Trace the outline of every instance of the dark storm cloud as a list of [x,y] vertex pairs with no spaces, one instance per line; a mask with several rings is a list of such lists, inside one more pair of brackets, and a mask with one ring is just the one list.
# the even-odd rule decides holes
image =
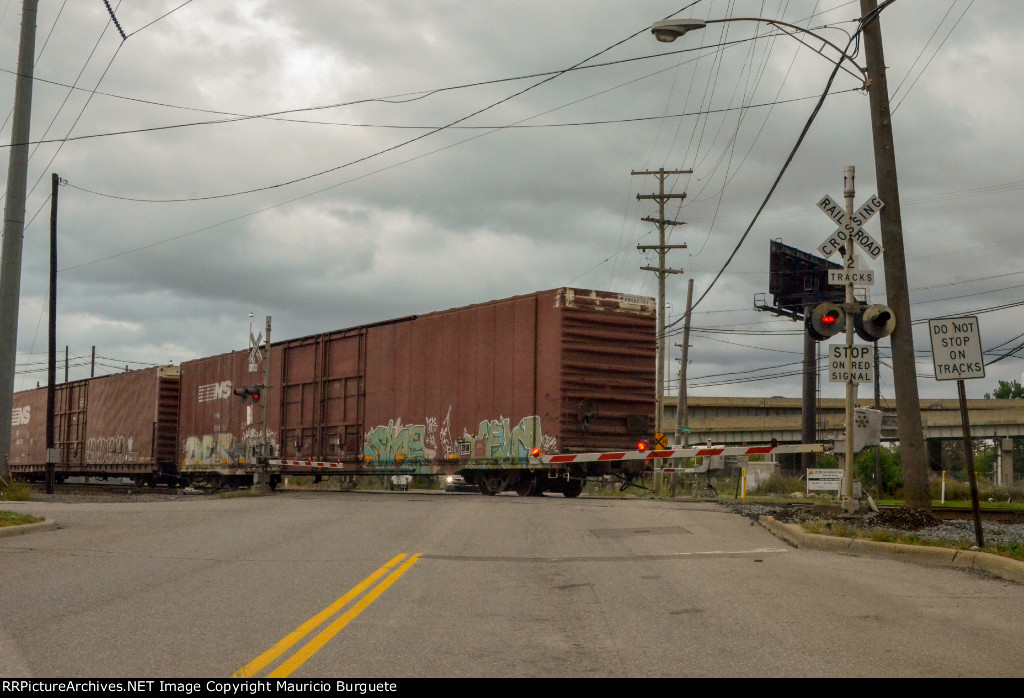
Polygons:
[[[668,265],[685,269],[702,295],[743,234],[795,142],[828,78],[829,63],[785,36],[567,73],[497,104],[545,78],[535,77],[425,95],[425,91],[569,68],[689,3],[567,2],[470,3],[195,1],[142,29],[181,2],[141,0],[115,6],[129,38],[122,45],[101,3],[67,3],[35,71],[37,77],[70,85],[86,66],[62,110],[67,88],[37,84],[31,135],[52,138],[90,135],[341,104],[281,116],[40,145],[31,162],[28,216],[39,215],[26,231],[19,352],[40,351],[46,343],[38,328],[45,305],[49,174],[56,170],[74,186],[61,189],[60,341],[85,354],[93,344],[116,357],[162,364],[239,348],[245,343],[249,313],[274,315],[275,337],[296,336],[565,285],[653,295],[657,286],[636,246],[657,241],[652,225],[638,220],[658,210],[635,195],[654,191],[655,178],[630,176],[631,169],[695,169],[671,184],[689,198],[666,213],[687,222],[671,238],[690,247],[670,254]],[[1021,162],[1016,120],[1024,104],[1016,84],[1023,60],[1016,45],[1024,15],[1018,3],[895,2],[883,17],[914,318],[969,311],[1018,300],[1023,246],[1019,240]],[[690,376],[738,372],[796,361],[802,342],[798,324],[753,311],[754,294],[767,292],[767,242],[776,238],[811,253],[832,229],[813,204],[824,194],[841,195],[843,165],[857,166],[857,204],[876,191],[867,97],[842,73],[766,210],[695,316]],[[797,24],[851,28],[857,5],[833,0],[774,3],[703,0],[685,14],[703,18],[767,14]],[[714,25],[673,45],[658,45],[646,31],[598,57],[598,63],[750,38],[753,24]],[[799,377],[709,386],[700,394],[799,395]],[[1010,309],[980,316],[987,346],[1016,335],[1023,311]],[[15,70],[19,17],[12,2],[0,24],[0,69]],[[1020,378],[1020,360],[994,364],[990,378],[968,386],[980,396],[1000,379]],[[674,276],[668,283],[672,320],[683,310],[687,276]],[[133,199],[189,199],[257,189],[246,195],[173,203],[145,203],[97,196],[82,189]],[[53,24],[60,3],[40,4],[40,43]],[[921,394],[949,396],[942,385],[922,377]],[[0,80],[8,108],[13,98],[13,76],[6,72]],[[845,46],[844,33],[829,27],[825,35]],[[625,120],[633,121],[559,127],[550,124]],[[921,353],[920,373],[930,371],[930,356]],[[918,328],[916,345],[927,350],[927,336]],[[425,137],[433,126],[458,125]],[[885,298],[881,280],[871,298]]]

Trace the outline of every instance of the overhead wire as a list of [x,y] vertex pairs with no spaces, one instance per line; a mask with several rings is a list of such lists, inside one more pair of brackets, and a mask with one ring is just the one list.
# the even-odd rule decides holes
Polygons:
[[[134,198],[130,200],[151,203],[178,203],[188,201],[208,201],[229,198],[281,188],[320,177],[397,150],[439,133],[508,102],[565,74],[575,67],[582,65],[628,41],[647,30],[646,27],[571,66],[481,108],[472,111],[446,124],[414,137],[375,152],[323,170],[269,185],[212,195],[193,197],[181,197],[158,199]],[[694,0],[686,8],[701,1]]]

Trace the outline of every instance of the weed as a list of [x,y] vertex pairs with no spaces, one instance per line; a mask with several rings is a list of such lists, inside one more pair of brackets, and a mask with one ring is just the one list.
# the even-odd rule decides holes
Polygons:
[[45,519],[29,515],[16,513],[12,512],[0,511],[0,527],[20,525],[42,522]]
[[[949,548],[959,550],[968,550],[972,548],[972,544],[968,541],[947,541],[931,540],[912,533],[901,533],[871,529],[860,529],[848,524],[822,521],[803,523],[804,529],[811,533],[841,537],[862,539],[878,542],[896,543],[912,545]],[[1016,544],[987,545],[983,551],[1017,560],[1024,561],[1024,545]]]
[[27,501],[31,499],[31,488],[27,483],[15,482],[8,483],[0,477],[0,500],[15,501]]

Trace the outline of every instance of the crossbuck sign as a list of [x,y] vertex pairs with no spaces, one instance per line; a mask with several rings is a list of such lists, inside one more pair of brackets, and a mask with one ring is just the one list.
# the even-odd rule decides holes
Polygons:
[[826,195],[816,205],[839,226],[817,249],[827,259],[838,252],[839,248],[851,240],[856,243],[873,259],[877,259],[883,250],[881,245],[861,227],[885,204],[876,195],[872,197],[850,216],[846,214],[844,205],[834,197]]
[[258,335],[254,337],[250,329],[249,365],[249,372],[254,373],[258,371],[259,364],[262,360],[262,353],[260,350],[260,343],[262,339],[262,332],[258,333]]

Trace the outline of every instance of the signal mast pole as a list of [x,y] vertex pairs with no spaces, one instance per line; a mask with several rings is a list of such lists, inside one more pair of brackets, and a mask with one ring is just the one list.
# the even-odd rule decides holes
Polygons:
[[[854,379],[853,365],[854,327],[854,285],[851,279],[845,286],[845,316],[846,320],[845,337],[847,370],[845,416],[845,464],[843,481],[842,504],[843,511],[847,513],[855,513],[859,504],[854,498],[854,468],[853,427],[855,403],[857,396],[857,384]],[[854,211],[855,181],[855,166],[845,166],[844,171],[844,194],[847,218],[852,218]],[[846,270],[852,270],[857,266],[853,240],[847,240],[844,258],[844,266]]]

